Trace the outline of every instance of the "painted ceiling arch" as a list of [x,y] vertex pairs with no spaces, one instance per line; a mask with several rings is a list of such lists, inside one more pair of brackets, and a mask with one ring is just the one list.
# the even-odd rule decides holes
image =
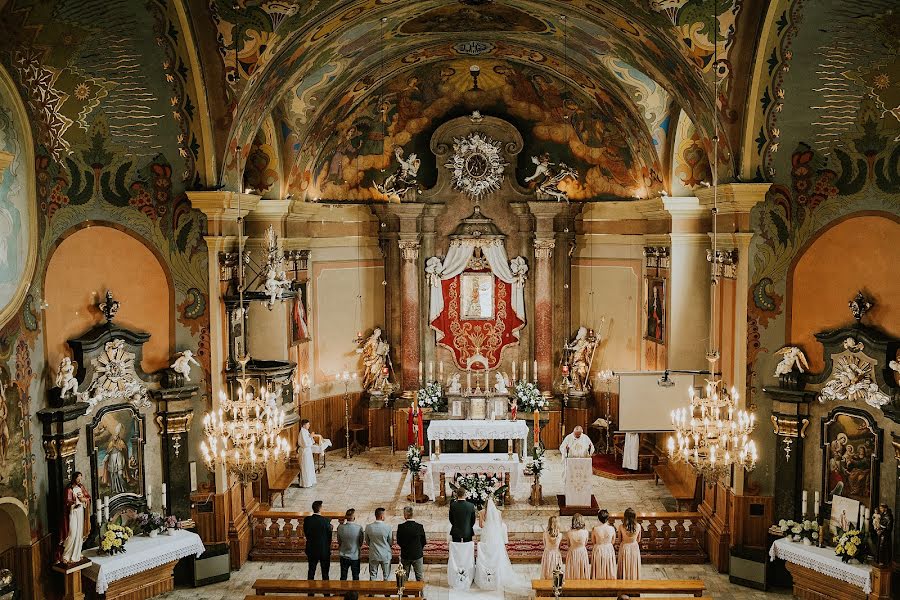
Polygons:
[[[245,13],[256,15],[249,21],[263,24],[229,26],[222,15],[241,20],[232,7],[220,12],[219,27],[222,40],[249,39],[257,48],[256,60],[245,59],[246,45],[239,47],[237,54],[247,67],[245,77],[235,77],[240,99],[230,137],[232,152],[240,140],[244,147],[286,89],[294,89],[318,70],[336,65],[352,53],[371,52],[381,45],[382,26],[385,33],[385,45],[412,50],[434,36],[460,37],[459,33],[441,31],[441,22],[428,33],[424,33],[423,15],[443,4],[434,0],[413,3],[403,0],[349,0],[328,5],[330,10],[323,10],[322,3],[312,2],[290,14],[266,12],[278,3],[263,2],[248,7]],[[598,63],[610,73],[610,60],[603,66],[597,54],[613,55],[636,72],[646,76],[646,82],[665,91],[690,113],[700,129],[706,133],[711,131],[711,104],[702,75],[710,62],[697,56],[688,59],[676,46],[679,39],[691,39],[667,30],[674,28],[672,16],[695,14],[692,37],[702,36],[705,2],[686,2],[675,12],[663,11],[661,3],[650,3],[660,11],[640,9],[631,2],[607,2],[508,0],[501,3],[505,9],[521,11],[530,17],[522,28],[530,29],[529,39],[543,38],[561,54],[564,47],[572,57],[580,56],[586,64]],[[473,40],[478,43],[489,35],[499,41],[512,41],[516,33],[474,31]],[[720,34],[723,26],[721,16],[719,22],[720,37],[727,41],[733,32],[733,26],[728,27],[729,35]],[[567,26],[561,27],[560,12],[568,15]],[[259,36],[257,32],[269,28],[267,36]],[[643,91],[635,95],[648,97],[653,94]],[[332,71],[327,77],[335,80],[338,74]],[[222,3],[217,0],[212,3],[220,10]],[[727,15],[737,15],[733,5]],[[382,25],[381,17],[389,19],[388,25]],[[700,44],[694,44],[695,55]],[[227,28],[229,36],[221,35]]]

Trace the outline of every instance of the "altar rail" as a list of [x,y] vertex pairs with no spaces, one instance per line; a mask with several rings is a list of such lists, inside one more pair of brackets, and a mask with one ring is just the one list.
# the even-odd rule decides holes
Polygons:
[[[708,561],[706,546],[706,524],[700,513],[692,512],[639,513],[637,520],[642,528],[641,549],[643,563],[653,563],[703,564]],[[252,534],[250,560],[263,561],[305,561],[305,540],[303,532],[303,519],[312,513],[276,511],[257,511],[250,516]],[[543,544],[539,533],[521,535],[512,534],[508,548],[511,560],[520,563],[540,563]],[[445,563],[448,557],[448,542],[444,536],[430,535],[424,551],[427,563]],[[623,521],[623,514],[611,514],[610,522],[619,527]],[[341,522],[344,513],[322,513],[326,516]],[[337,558],[337,542],[333,539],[332,554]],[[367,558],[367,548],[363,547],[361,559]],[[561,545],[564,552],[566,548],[565,542]],[[395,546],[395,555],[399,552]]]

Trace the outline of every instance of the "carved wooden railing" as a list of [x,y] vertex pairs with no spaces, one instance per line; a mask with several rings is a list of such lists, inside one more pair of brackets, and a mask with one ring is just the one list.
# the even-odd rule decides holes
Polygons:
[[[643,562],[694,564],[707,562],[705,521],[700,513],[690,512],[639,513],[637,520],[642,529],[640,545]],[[258,511],[249,516],[252,536],[250,560],[295,561],[305,561],[305,538],[303,532],[303,521],[311,512]],[[539,534],[512,537],[508,548],[512,562],[540,562],[542,541]],[[446,562],[448,548],[445,537],[430,536],[426,549],[426,562]],[[622,514],[612,514],[609,521],[618,528],[624,521]],[[323,513],[322,515],[342,523],[344,512]],[[337,551],[336,542],[333,542],[333,553]],[[564,541],[562,549],[567,549]]]

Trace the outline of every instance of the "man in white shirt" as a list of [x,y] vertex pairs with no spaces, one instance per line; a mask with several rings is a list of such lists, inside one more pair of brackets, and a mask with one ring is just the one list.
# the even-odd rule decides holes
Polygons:
[[576,426],[571,434],[567,435],[559,448],[563,458],[590,458],[594,452],[594,446],[590,439],[584,434],[581,426]]

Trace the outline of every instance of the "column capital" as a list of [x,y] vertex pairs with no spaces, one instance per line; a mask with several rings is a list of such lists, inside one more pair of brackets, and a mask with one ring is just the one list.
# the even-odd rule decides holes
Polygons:
[[205,214],[207,218],[207,231],[212,235],[223,235],[227,227],[236,225],[238,218],[243,218],[256,208],[260,201],[260,196],[252,194],[243,194],[235,192],[222,190],[214,191],[191,191],[185,192],[192,206]]
[[[772,184],[768,183],[727,183],[718,186],[716,203],[719,215],[749,213],[753,207],[764,200],[765,196]],[[696,190],[697,198],[703,208],[708,209],[714,205],[714,188],[701,188]]]
[[556,244],[555,239],[549,238],[538,238],[534,240],[535,257],[539,259],[548,259],[552,256],[552,252]]
[[5,151],[0,151],[0,184],[3,180],[3,173],[9,165],[14,161],[15,155]]
[[401,239],[397,242],[401,252],[402,259],[405,261],[414,261],[418,259],[421,245],[417,239]]

